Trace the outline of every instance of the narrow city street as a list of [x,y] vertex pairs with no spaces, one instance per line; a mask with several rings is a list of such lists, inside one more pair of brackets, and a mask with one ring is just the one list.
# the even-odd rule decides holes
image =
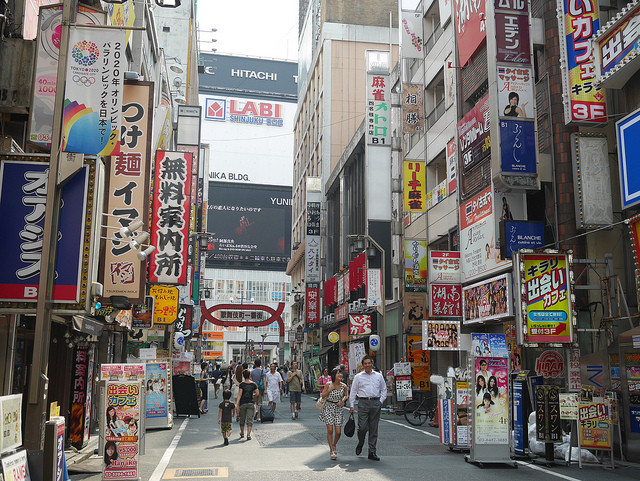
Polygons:
[[[577,465],[548,467],[528,462],[518,462],[518,469],[502,464],[485,464],[483,468],[464,461],[464,454],[447,448],[439,443],[437,430],[426,426],[416,428],[407,424],[404,417],[393,414],[383,414],[380,423],[378,446],[379,462],[368,460],[366,444],[360,457],[355,455],[356,438],[342,437],[338,445],[338,461],[330,461],[325,427],[319,420],[312,396],[304,395],[299,419],[294,421],[290,416],[288,398],[284,396],[277,408],[275,423],[255,424],[251,440],[240,439],[238,425],[234,422],[230,445],[224,446],[217,419],[217,399],[210,398],[209,413],[198,418],[176,419],[174,429],[149,431],[146,437],[146,454],[141,457],[140,474],[141,481],[181,480],[194,481],[222,478],[237,480],[336,480],[347,474],[350,480],[467,480],[485,478],[495,481],[516,479],[521,480],[560,479],[565,480],[640,479],[640,467],[631,463],[620,463],[614,471],[597,467],[579,469]],[[102,456],[96,455],[74,466],[71,474],[71,481],[99,481]]]

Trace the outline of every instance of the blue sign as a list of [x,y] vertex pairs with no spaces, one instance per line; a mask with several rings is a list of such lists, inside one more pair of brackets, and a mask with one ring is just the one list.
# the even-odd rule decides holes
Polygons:
[[630,429],[632,433],[640,433],[640,408],[632,406],[629,409]]
[[513,385],[512,398],[513,396],[513,412],[514,434],[514,452],[518,455],[525,455],[525,445],[524,443],[525,429],[523,403],[523,386],[522,381],[514,380]]
[[534,127],[534,122],[521,120],[500,120],[501,160],[502,172],[509,174],[537,174],[536,151],[536,139]]
[[618,146],[618,154],[621,188],[622,208],[625,209],[640,203],[640,164],[638,161],[638,152],[640,152],[640,109],[639,109],[616,123],[617,138]]
[[[43,162],[5,161],[0,167],[0,218],[3,222],[3,233],[0,237],[0,299],[10,301],[36,301],[39,280],[44,229],[44,213],[47,200],[48,164]],[[56,268],[56,277],[54,283],[54,302],[78,302],[81,279],[81,269],[82,247],[84,235],[87,188],[89,174],[87,165],[71,179],[63,188],[60,214]]]
[[452,400],[448,399],[440,400],[441,414],[441,419],[442,425],[441,432],[442,434],[441,443],[446,444],[453,444],[452,433]]
[[506,252],[502,253],[506,258],[511,258],[513,253],[521,249],[537,249],[545,246],[544,237],[544,224],[540,222],[518,221],[508,220],[504,222],[504,233],[501,232],[501,245],[505,247]]

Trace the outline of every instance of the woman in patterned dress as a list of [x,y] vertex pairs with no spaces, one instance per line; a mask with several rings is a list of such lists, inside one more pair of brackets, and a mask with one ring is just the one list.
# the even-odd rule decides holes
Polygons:
[[326,424],[327,430],[327,438],[330,449],[330,457],[333,461],[337,459],[337,450],[336,445],[341,435],[341,431],[343,420],[343,406],[349,395],[347,386],[342,382],[343,378],[343,372],[338,368],[334,368],[331,373],[331,383],[327,383],[322,392],[321,397],[326,400],[325,404],[320,414],[319,419]]

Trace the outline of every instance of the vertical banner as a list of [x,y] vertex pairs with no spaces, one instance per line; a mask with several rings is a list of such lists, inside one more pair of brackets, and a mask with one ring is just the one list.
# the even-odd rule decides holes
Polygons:
[[455,438],[457,446],[469,446],[469,435],[468,416],[469,408],[468,404],[469,394],[467,381],[455,381],[456,416],[456,429]]
[[456,144],[455,139],[453,139],[447,143],[447,155],[446,159],[447,167],[447,181],[448,185],[447,189],[450,195],[456,190],[457,186],[457,161]]
[[424,132],[424,113],[423,98],[424,92],[422,84],[402,84],[402,101],[403,133],[419,133]]
[[[389,75],[388,69],[380,69],[376,68],[376,62],[372,60],[370,63],[376,69],[367,71],[366,80],[366,94],[367,144],[376,146],[387,145],[391,145],[391,113]],[[383,53],[388,55],[388,51]]]
[[363,369],[362,364],[362,359],[366,354],[365,344],[361,342],[353,342],[349,344],[349,378],[353,379],[357,373],[359,373]]
[[405,248],[404,252],[405,260],[405,291],[412,292],[428,292],[428,288],[427,281],[428,277],[427,260],[427,240],[405,240]]
[[526,435],[524,415],[523,385],[523,381],[519,379],[514,379],[512,392],[513,400],[513,415],[512,413],[514,432],[514,437],[513,441],[514,453],[518,455],[525,455],[526,439]]
[[605,91],[595,83],[596,69],[590,38],[600,29],[598,0],[586,0],[577,4],[569,0],[558,0],[560,47],[564,97],[568,100],[564,100],[565,123],[601,123],[607,121]]
[[[36,45],[35,68],[32,104],[30,112],[29,135],[30,141],[47,147],[51,147],[51,140],[54,112],[55,95],[57,83],[57,72],[59,53],[60,32],[62,17],[62,5],[47,5],[40,7],[37,44]],[[104,14],[91,10],[86,7],[79,5],[77,9],[76,18],[76,24],[95,25],[104,24]]]
[[[306,208],[307,212],[306,223],[307,221],[305,241],[305,282],[317,283],[321,281],[320,270],[320,248],[321,244],[320,227],[321,207],[320,194],[315,192],[311,193],[307,192],[307,204]],[[309,197],[317,198],[317,201],[309,199]]]
[[[122,125],[120,153],[111,157],[108,166],[108,179],[105,191],[105,212],[111,216],[103,218],[103,223],[115,229],[126,227],[136,220],[141,220],[144,226],[148,226],[150,163],[150,145],[152,122],[152,114],[153,84],[149,82],[125,82],[123,94]],[[123,238],[117,230],[109,229],[110,238],[117,239],[107,241],[102,265],[103,271],[104,298],[114,295],[127,296],[133,304],[142,304],[144,300],[144,288],[146,269],[138,258],[128,239]]]
[[423,44],[424,40],[423,33],[423,16],[421,12],[416,12],[402,11],[401,37],[402,57],[407,58],[411,58],[424,59],[424,48]]
[[494,444],[508,444],[509,440],[508,405],[508,358],[495,358],[475,357],[475,363],[474,416],[473,433],[475,444],[479,445]]
[[118,479],[133,480],[138,479],[139,430],[140,423],[141,399],[140,382],[114,381],[106,381],[107,406],[106,412],[103,476],[104,480]]
[[[80,449],[88,438],[85,439],[85,422],[90,416],[90,405],[87,406],[88,391],[90,387],[88,383],[90,354],[88,345],[76,345],[74,349],[72,371],[73,381],[71,387],[71,412],[69,420],[69,437],[74,447]],[[93,367],[92,361],[90,366]]]
[[431,386],[430,379],[431,375],[430,366],[430,351],[423,347],[422,335],[407,335],[407,361],[411,363],[411,373],[414,390],[425,391],[431,391]]
[[453,399],[438,399],[439,427],[439,435],[440,443],[445,444],[454,444],[453,429],[454,424],[453,415]]
[[426,212],[426,163],[421,161],[404,161],[404,212]]
[[367,269],[367,307],[376,307],[382,305],[382,269]]
[[123,88],[124,72],[127,66],[125,54],[126,34],[124,30],[117,30],[81,27],[70,27],[68,58],[65,85],[65,100],[62,129],[62,151],[106,156],[117,153],[119,148],[121,117],[123,101]]
[[522,315],[526,325],[525,338],[525,343],[571,343],[573,339],[573,306],[571,300],[570,268],[567,254],[521,254],[523,268],[521,277],[524,288],[523,294],[524,308]]
[[320,314],[320,287],[318,283],[307,283],[305,297],[305,314],[307,327],[316,328],[319,326]]
[[458,152],[462,162],[463,174],[482,160],[490,155],[491,151],[490,126],[489,95],[486,95],[483,99],[479,101],[469,113],[467,113],[457,125],[457,134],[459,146]]
[[158,151],[156,155],[155,178],[154,186],[155,190],[153,214],[151,228],[151,244],[157,248],[151,255],[150,259],[149,282],[169,284],[187,284],[187,260],[189,237],[189,218],[190,194],[192,154],[185,152],[172,152]]

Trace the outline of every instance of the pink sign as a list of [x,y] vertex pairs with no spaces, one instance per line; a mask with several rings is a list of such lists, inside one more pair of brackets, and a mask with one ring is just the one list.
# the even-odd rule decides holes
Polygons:
[[461,285],[431,284],[431,307],[430,312],[433,317],[460,317],[462,314],[462,302]]
[[486,37],[486,30],[485,17],[486,13],[485,0],[472,1],[466,0],[454,0],[453,9],[454,7],[455,23],[454,27],[457,39],[458,55],[461,68],[465,65],[482,44]]
[[457,125],[458,136],[459,140],[459,154],[462,159],[463,170],[466,171],[486,157],[490,155],[491,151],[490,132],[490,126],[489,95],[486,95],[482,100],[478,102],[470,112],[465,115]]

